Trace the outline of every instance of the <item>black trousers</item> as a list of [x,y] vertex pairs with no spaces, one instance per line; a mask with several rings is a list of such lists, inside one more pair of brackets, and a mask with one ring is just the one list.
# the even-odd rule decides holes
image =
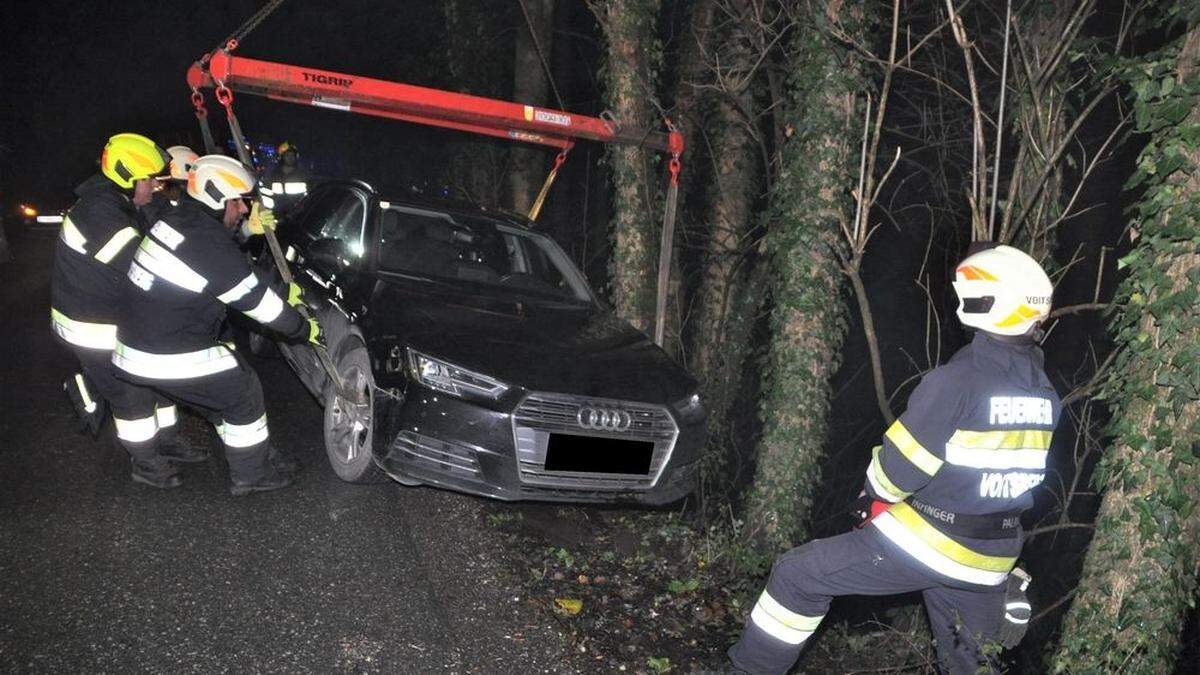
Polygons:
[[927,609],[942,671],[954,675],[996,671],[995,650],[981,650],[981,646],[995,640],[1004,616],[1004,584],[992,587],[956,582],[933,572],[870,526],[838,536],[813,541],[781,555],[774,564],[767,586],[754,608],[740,641],[728,651],[734,665],[754,675],[786,673],[795,663],[805,643],[825,615],[833,597],[845,595],[889,595],[920,591]]
[[173,402],[151,388],[136,385],[117,377],[118,369],[113,365],[110,350],[84,348],[64,343],[76,355],[83,373],[108,404],[112,412],[117,439],[130,455],[132,460],[149,470],[160,470],[166,468],[166,460],[158,453],[158,445],[162,440],[172,438],[176,432],[177,413]]
[[184,379],[153,379],[140,376],[118,369],[120,377],[135,384],[150,387],[169,398],[197,409],[214,424],[223,442],[231,479],[234,483],[245,484],[258,482],[268,474],[270,446],[262,387],[256,373],[243,358],[235,353],[238,367],[208,375]]

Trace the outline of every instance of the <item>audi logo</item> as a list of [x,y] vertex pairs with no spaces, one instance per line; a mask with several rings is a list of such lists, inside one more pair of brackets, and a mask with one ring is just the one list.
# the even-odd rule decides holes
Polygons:
[[577,422],[581,428],[593,430],[623,432],[629,430],[632,424],[632,416],[628,412],[617,409],[584,406],[579,409],[577,416]]

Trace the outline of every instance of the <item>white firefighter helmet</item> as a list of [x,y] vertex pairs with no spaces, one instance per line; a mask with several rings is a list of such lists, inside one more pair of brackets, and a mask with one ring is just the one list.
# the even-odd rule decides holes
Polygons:
[[188,195],[212,209],[223,209],[226,200],[240,198],[253,191],[255,184],[255,177],[242,163],[233,158],[222,155],[207,155],[197,159],[188,175],[187,188]]
[[169,166],[171,179],[183,181],[187,180],[187,174],[200,156],[189,147],[182,145],[167,147],[166,151],[170,158]]
[[1011,246],[1000,245],[970,255],[957,265],[953,286],[959,298],[957,316],[963,324],[997,335],[1016,336],[1027,334],[1049,315],[1052,302],[1053,285],[1042,267],[1029,255]]

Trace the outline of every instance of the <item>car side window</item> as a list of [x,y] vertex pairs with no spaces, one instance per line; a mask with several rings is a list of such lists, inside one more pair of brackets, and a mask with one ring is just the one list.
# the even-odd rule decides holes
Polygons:
[[323,237],[321,233],[334,210],[341,202],[345,195],[344,191],[333,189],[327,189],[311,195],[300,205],[302,210],[297,218],[300,227],[309,238],[316,239]]
[[351,252],[361,256],[364,252],[363,235],[365,208],[365,198],[353,190],[331,188],[313,195],[309,199],[300,218],[300,226],[310,239],[335,239],[343,242]]
[[339,240],[346,244],[347,248],[358,256],[362,256],[364,251],[363,240],[363,233],[365,209],[364,199],[354,192],[339,193],[340,199],[335,200],[319,233],[319,238]]

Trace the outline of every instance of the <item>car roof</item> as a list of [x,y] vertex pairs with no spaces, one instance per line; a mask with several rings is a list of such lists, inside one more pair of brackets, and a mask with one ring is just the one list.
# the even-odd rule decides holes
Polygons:
[[357,179],[325,181],[322,185],[338,185],[351,186],[368,191],[378,199],[394,205],[407,206],[445,212],[450,214],[483,216],[498,220],[522,229],[533,230],[533,223],[524,216],[504,209],[487,207],[474,202],[427,194],[413,190],[389,189],[379,190],[366,181]]

